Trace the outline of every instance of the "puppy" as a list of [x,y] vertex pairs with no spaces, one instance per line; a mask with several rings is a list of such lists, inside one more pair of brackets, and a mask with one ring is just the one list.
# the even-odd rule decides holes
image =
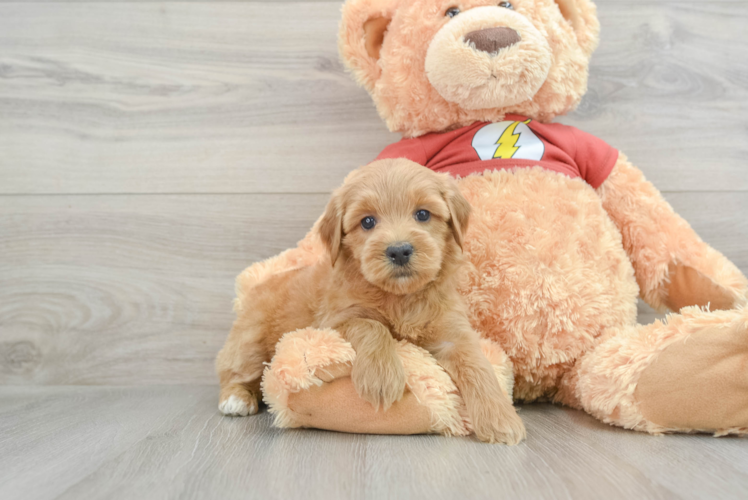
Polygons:
[[377,161],[350,174],[342,187],[335,191],[317,228],[330,256],[311,266],[275,275],[254,288],[216,361],[221,387],[219,408],[226,415],[245,415],[257,412],[263,363],[271,360],[276,343],[284,333],[305,327],[334,328],[351,343],[357,354],[351,377],[358,394],[373,405],[386,409],[402,397],[407,379],[396,351],[396,339],[406,339],[428,350],[453,379],[464,400],[477,437],[483,441],[516,444],[525,436],[525,429],[508,396],[502,392],[492,367],[479,348],[479,335],[470,326],[463,301],[457,290],[462,256],[463,237],[468,223],[470,207],[452,179],[409,161],[400,159]]

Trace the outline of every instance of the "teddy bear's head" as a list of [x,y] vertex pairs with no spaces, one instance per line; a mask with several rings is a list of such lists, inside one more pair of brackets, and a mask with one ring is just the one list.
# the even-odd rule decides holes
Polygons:
[[381,115],[390,129],[409,137],[452,129],[479,121],[501,121],[506,113],[514,113],[545,121],[573,109],[586,91],[589,59],[597,43],[599,28],[594,5],[587,0],[348,0],[344,6],[339,41],[341,55],[358,80],[371,94]]

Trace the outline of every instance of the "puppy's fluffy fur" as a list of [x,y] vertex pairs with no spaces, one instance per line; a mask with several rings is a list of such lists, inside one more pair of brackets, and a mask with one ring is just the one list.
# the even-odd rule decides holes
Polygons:
[[[360,396],[375,406],[386,409],[402,397],[405,387],[405,372],[395,350],[396,339],[406,339],[430,351],[453,379],[461,393],[479,440],[515,444],[525,436],[525,429],[508,396],[503,393],[491,366],[479,349],[479,336],[470,326],[461,296],[457,293],[463,236],[468,223],[470,208],[452,179],[406,160],[383,160],[354,171],[334,194],[318,227],[331,257],[314,265],[280,274],[252,289],[251,303],[238,318],[216,362],[221,384],[220,407],[225,414],[255,414],[263,365],[273,357],[275,345],[284,333],[305,327],[334,328],[351,343],[357,354],[351,378]],[[392,249],[406,244],[413,248],[405,263],[393,257]]]

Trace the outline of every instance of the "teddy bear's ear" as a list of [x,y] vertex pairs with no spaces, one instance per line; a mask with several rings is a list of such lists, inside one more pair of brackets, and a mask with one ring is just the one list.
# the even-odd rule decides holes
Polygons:
[[343,5],[339,37],[339,51],[344,61],[364,87],[371,90],[382,72],[378,62],[381,48],[385,38],[397,0],[349,0]]
[[578,42],[587,55],[590,56],[597,46],[598,42],[599,28],[599,22],[596,15],[596,6],[589,0],[555,0],[560,10],[562,15],[571,25],[575,32]]

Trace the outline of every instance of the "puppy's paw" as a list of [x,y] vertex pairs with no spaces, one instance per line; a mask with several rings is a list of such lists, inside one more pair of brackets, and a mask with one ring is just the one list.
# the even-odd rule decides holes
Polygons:
[[219,411],[227,416],[246,416],[256,414],[258,411],[258,405],[256,396],[246,391],[246,394],[240,395],[232,394],[219,402]]
[[499,443],[511,445],[515,445],[522,441],[526,436],[526,430],[522,421],[512,406],[508,409],[503,405],[488,405],[477,412],[472,417],[474,431],[479,440],[489,443]]
[[395,402],[400,400],[403,396],[406,384],[406,375],[400,358],[394,352],[389,355],[378,353],[366,356],[359,355],[354,363],[351,376],[353,384],[360,397],[367,401],[377,409],[381,406],[385,411]]

